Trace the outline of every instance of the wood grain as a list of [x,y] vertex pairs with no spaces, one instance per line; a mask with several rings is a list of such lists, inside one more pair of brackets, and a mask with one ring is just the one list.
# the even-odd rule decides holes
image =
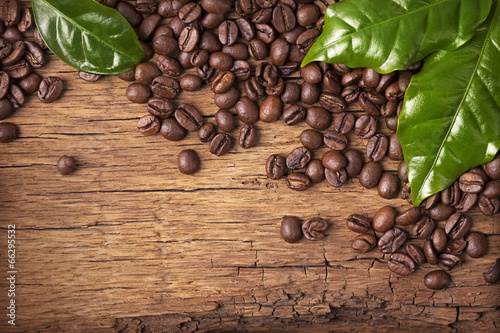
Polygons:
[[[145,332],[272,331],[305,332],[342,331],[497,331],[500,324],[500,286],[486,284],[481,275],[500,255],[499,216],[485,217],[477,209],[472,212],[473,230],[486,233],[490,249],[484,258],[472,259],[463,254],[463,264],[452,270],[453,285],[443,291],[431,291],[423,286],[423,276],[434,268],[426,263],[408,277],[397,277],[387,269],[385,256],[377,250],[359,256],[350,249],[350,241],[355,235],[344,226],[346,217],[355,212],[372,217],[378,208],[388,204],[402,211],[410,205],[401,199],[383,200],[374,189],[364,189],[355,178],[339,190],[321,182],[305,192],[290,191],[282,181],[267,180],[264,168],[265,159],[272,153],[286,154],[300,145],[298,137],[306,125],[285,126],[281,120],[273,124],[258,123],[260,139],[257,147],[244,151],[236,143],[227,155],[215,157],[193,132],[182,142],[169,142],[159,135],[144,137],[136,130],[136,121],[147,112],[144,106],[129,103],[124,94],[127,84],[115,77],[105,77],[93,84],[80,80],[75,70],[50,55],[48,65],[38,72],[43,76],[54,75],[63,78],[66,88],[63,97],[53,104],[42,104],[34,95],[8,120],[19,125],[22,133],[17,141],[0,146],[0,247],[2,267],[0,277],[1,331]],[[328,220],[330,226],[323,240],[315,242],[304,240],[292,245],[282,241],[278,230],[284,215],[296,215],[303,219],[319,216]],[[5,318],[7,263],[7,224],[15,224],[17,252],[16,327],[8,326]],[[177,101],[194,103],[210,122],[217,110],[208,87],[197,93],[182,93]],[[176,157],[180,150],[194,148],[202,159],[202,169],[192,177],[177,172]],[[62,176],[57,173],[56,161],[64,154],[76,157],[78,168],[74,175]],[[366,143],[351,134],[349,146],[363,150]],[[383,159],[384,170],[396,170],[397,162]],[[350,111],[361,114],[357,106],[351,106]],[[237,137],[240,127],[230,135]],[[317,159],[324,149],[314,153]]]

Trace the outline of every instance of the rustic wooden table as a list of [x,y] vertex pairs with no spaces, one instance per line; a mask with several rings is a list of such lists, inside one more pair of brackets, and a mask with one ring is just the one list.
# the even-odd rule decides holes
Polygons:
[[[482,274],[500,255],[499,215],[485,218],[477,209],[472,212],[473,229],[487,234],[490,249],[485,257],[476,260],[463,255],[463,264],[451,271],[453,282],[446,290],[432,291],[423,286],[423,277],[433,267],[426,263],[408,277],[397,276],[387,269],[385,256],[377,250],[359,256],[349,248],[354,234],[345,227],[345,218],[354,212],[372,217],[378,208],[389,204],[402,211],[410,205],[401,199],[386,200],[378,197],[375,189],[365,190],[355,178],[338,190],[323,182],[302,193],[289,190],[283,181],[267,180],[263,163],[271,153],[286,154],[300,145],[298,136],[307,125],[285,126],[281,120],[271,124],[258,123],[260,139],[257,147],[245,151],[235,144],[229,153],[221,157],[213,156],[194,133],[178,143],[166,141],[160,134],[145,138],[136,129],[137,120],[147,113],[144,105],[130,104],[124,94],[127,84],[115,77],[104,77],[94,84],[78,79],[77,72],[51,55],[48,65],[38,72],[44,76],[55,75],[63,78],[66,89],[61,99],[51,104],[42,104],[34,95],[8,120],[19,125],[21,132],[19,140],[0,146],[0,296],[1,312],[0,331],[145,332],[269,331],[306,332],[339,331],[496,331],[500,324],[500,287],[484,283]],[[303,219],[316,216],[326,219],[330,226],[323,240],[315,242],[304,239],[295,244],[284,243],[279,234],[280,220],[286,215],[295,215]],[[15,328],[7,323],[8,290],[7,225],[16,225],[15,295],[16,315]],[[217,110],[207,87],[196,93],[182,93],[178,99],[196,105],[209,122]],[[179,174],[176,165],[178,151],[194,148],[202,159],[202,170],[191,176]],[[67,177],[57,173],[56,161],[64,154],[76,157],[78,170]],[[365,141],[349,134],[349,147],[364,149]],[[384,170],[396,170],[397,162],[383,159]],[[357,105],[349,108],[359,116]],[[231,137],[237,138],[240,125]]]

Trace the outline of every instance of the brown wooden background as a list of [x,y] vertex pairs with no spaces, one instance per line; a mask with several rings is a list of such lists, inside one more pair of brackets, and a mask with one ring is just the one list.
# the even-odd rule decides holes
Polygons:
[[[294,332],[355,331],[496,331],[499,325],[500,287],[485,284],[481,274],[500,256],[499,216],[485,217],[476,210],[472,213],[473,229],[488,234],[489,250],[485,257],[474,260],[463,254],[464,264],[452,270],[453,285],[444,291],[430,291],[423,284],[423,276],[433,268],[426,263],[408,277],[397,277],[387,269],[384,256],[377,250],[358,256],[350,248],[350,240],[356,235],[345,227],[345,218],[354,212],[371,216],[383,205],[391,205],[402,211],[410,206],[401,199],[385,200],[378,197],[375,189],[365,190],[355,178],[339,190],[323,182],[304,192],[290,191],[282,181],[267,180],[264,168],[265,159],[272,153],[286,154],[300,145],[297,137],[307,125],[285,126],[281,120],[272,124],[257,123],[261,136],[258,146],[245,151],[236,144],[227,155],[217,157],[208,153],[208,145],[200,143],[194,133],[179,143],[169,142],[159,135],[144,138],[136,129],[137,120],[146,113],[145,106],[130,104],[124,94],[127,84],[115,77],[105,77],[94,84],[79,79],[76,71],[52,56],[40,74],[61,76],[66,87],[63,97],[53,104],[42,104],[34,95],[8,120],[20,125],[21,137],[13,143],[0,145],[0,309],[0,331],[145,332],[268,331],[284,330]],[[304,218],[319,216],[328,220],[330,227],[322,241],[312,242],[305,239],[294,245],[280,240],[279,225],[284,215],[295,215]],[[15,224],[17,252],[16,328],[7,325],[7,224]],[[181,175],[176,169],[176,154],[186,148],[195,148],[202,160],[202,170],[192,176]],[[182,93],[177,100],[195,104],[210,122],[216,110],[210,89],[194,93]],[[57,159],[64,154],[75,156],[78,170],[70,176],[61,176],[56,169]],[[351,134],[349,147],[364,149],[365,143]],[[395,170],[398,162],[383,160],[385,170]],[[231,137],[237,138],[241,124]],[[321,158],[321,150],[314,157]],[[350,109],[359,114],[355,106]]]

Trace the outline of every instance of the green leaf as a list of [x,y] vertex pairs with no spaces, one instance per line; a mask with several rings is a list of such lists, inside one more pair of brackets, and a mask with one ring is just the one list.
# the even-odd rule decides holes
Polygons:
[[329,6],[325,16],[325,24],[323,32],[311,48],[302,62],[303,66],[312,61],[322,61],[330,63],[343,63],[352,68],[363,67],[370,67],[381,73],[386,73],[405,69],[410,65],[422,59],[433,51],[440,49],[452,50],[458,48],[472,37],[476,29],[487,17],[493,0],[349,0],[345,0]]
[[500,3],[496,0],[489,18],[479,29],[475,36],[461,48],[453,51],[439,51],[428,57],[421,72],[414,76],[406,92],[403,110],[400,116],[397,134],[400,140],[407,165],[413,204],[418,206],[423,199],[448,187],[464,172],[475,166],[486,163],[492,159],[500,148]]
[[33,11],[36,23],[42,37],[47,45],[53,53],[70,66],[86,72],[100,74],[118,74],[130,70],[145,58],[144,53],[139,41],[133,29],[121,14],[114,9],[104,6],[93,0],[32,0]]

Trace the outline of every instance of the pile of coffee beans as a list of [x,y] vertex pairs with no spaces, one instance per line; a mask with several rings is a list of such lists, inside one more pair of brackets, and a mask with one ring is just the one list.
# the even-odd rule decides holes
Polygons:
[[[2,16],[0,22],[0,60],[1,64],[0,79],[0,120],[6,119],[25,103],[27,96],[36,92],[40,101],[44,103],[52,103],[62,95],[64,84],[60,78],[51,76],[43,78],[34,71],[45,64],[45,52],[47,48],[34,25],[34,18],[30,8],[24,8],[15,0],[8,0],[3,2],[2,9]],[[15,124],[8,122],[0,122],[0,142],[12,142],[19,136],[19,128]]]

